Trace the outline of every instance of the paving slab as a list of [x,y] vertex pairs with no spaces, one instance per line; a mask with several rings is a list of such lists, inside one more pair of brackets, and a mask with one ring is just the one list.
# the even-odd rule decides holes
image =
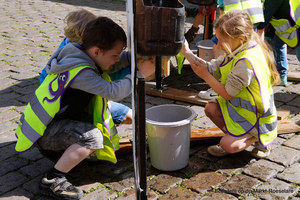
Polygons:
[[16,142],[17,140],[15,135],[15,131],[10,131],[0,134],[1,140],[0,144],[0,148],[11,144]]
[[22,153],[18,154],[18,156],[20,156],[22,158],[27,159],[32,161],[36,161],[42,159],[44,157],[36,147],[33,147],[28,150]]
[[251,164],[243,170],[243,174],[244,173],[253,177],[258,178],[263,181],[266,181],[276,176],[278,173],[283,171],[284,170],[284,166],[277,164],[276,163],[260,159],[262,160],[258,160],[258,161]]
[[185,187],[194,190],[192,191],[196,191],[202,194],[206,193],[208,191],[214,189],[211,187],[218,187],[227,180],[227,177],[217,173],[213,172],[202,172],[194,176],[188,180],[187,180],[182,183]]
[[173,187],[166,194],[159,198],[161,200],[184,200],[182,199],[189,200],[197,200],[202,199],[198,193],[191,191],[185,188],[179,187]]
[[134,172],[129,171],[128,173],[128,171],[120,175],[114,179],[109,181],[106,183],[104,183],[105,186],[119,192],[125,192],[134,187],[135,185]]
[[10,199],[17,200],[29,200],[34,198],[34,194],[31,193],[21,188],[18,188],[1,196],[1,200],[12,200]]
[[32,193],[36,196],[42,196],[43,194],[41,190],[39,189],[39,185],[41,180],[44,176],[44,174],[42,174],[38,176],[29,181],[28,181],[22,185],[22,188],[26,190],[31,192]]
[[292,185],[282,181],[275,179],[270,179],[270,180],[266,182],[260,186],[255,189],[252,193],[260,198],[268,200],[281,199],[283,199],[284,200],[289,198],[289,196],[293,196],[298,193],[299,188],[292,186]]
[[[135,200],[137,199],[135,189],[131,189],[121,196],[115,199],[118,200]],[[147,191],[147,199],[150,200],[154,200],[158,199],[158,193],[157,195],[154,191],[148,190]]]
[[166,174],[159,174],[159,175],[155,177],[149,181],[147,182],[147,186],[152,189],[157,191],[163,194],[164,192],[165,194],[168,190],[182,182],[182,178],[174,177],[171,176]]
[[277,174],[277,178],[283,180],[288,181],[286,182],[294,183],[298,185],[300,184],[300,164],[298,163],[296,163],[294,164],[289,167],[285,169],[284,170],[282,173]]
[[78,178],[71,182],[86,193],[87,192],[94,188],[97,188],[97,186],[101,185],[99,184],[106,183],[104,182],[110,178],[106,176],[98,173],[94,173],[93,171],[89,171],[82,176]]
[[46,158],[41,158],[43,159],[39,160],[32,164],[24,167],[19,170],[20,172],[28,175],[32,177],[36,177],[42,174],[43,174],[51,169],[54,165],[54,163],[48,159]]
[[300,135],[294,135],[294,136],[285,141],[283,144],[284,145],[288,147],[294,148],[300,150]]
[[262,182],[254,178],[241,174],[235,174],[231,179],[220,186],[220,191],[235,195],[242,196],[249,195],[247,194],[251,193],[252,188],[257,188],[260,184],[261,186]]
[[13,143],[14,144],[10,144],[5,146],[1,148],[0,149],[0,161],[8,158],[12,156],[17,154],[17,152],[15,150],[15,144]]
[[237,172],[241,172],[243,168],[244,168],[246,164],[243,160],[239,159],[231,158],[223,158],[221,159],[209,166],[209,169],[215,171],[217,171],[224,175],[228,177],[232,175],[233,173]]
[[207,195],[206,195],[202,198],[200,199],[203,200],[222,200],[220,199],[225,200],[237,200],[239,199],[234,196],[229,194],[223,193],[217,190],[218,191],[211,192]]
[[[55,164],[46,160],[35,147],[21,154],[17,154],[14,149],[16,140],[14,132],[20,116],[39,84],[38,77],[51,55],[55,52],[63,38],[64,18],[70,11],[81,8],[85,8],[97,15],[101,14],[113,19],[127,31],[126,6],[126,1],[105,0],[101,1],[87,0],[44,1],[40,0],[25,1],[19,2],[15,0],[9,1],[0,0],[1,27],[0,34],[0,53],[0,115],[4,121],[0,122],[0,199],[20,199],[53,200],[53,198],[42,195],[39,190],[38,186],[44,172]],[[206,149],[209,144],[191,147],[189,165],[183,169],[173,172],[163,172],[152,167],[148,152],[147,169],[149,183],[157,178],[158,184],[152,184],[147,193],[148,199],[205,199],[233,199],[242,198],[246,200],[257,199],[250,193],[247,197],[225,191],[221,187],[240,175],[246,176],[235,183],[247,188],[246,183],[251,183],[248,188],[255,189],[250,185],[255,185],[251,178],[269,181],[274,177],[280,182],[290,184],[297,179],[299,161],[297,139],[292,137],[299,133],[292,133],[288,135],[280,135],[271,146],[272,151],[269,158],[258,160],[250,156],[252,145],[247,150],[221,158],[212,157],[207,153]],[[105,162],[84,162],[73,169],[68,175],[68,180],[88,193],[82,199],[132,199],[136,199],[134,186],[133,175],[133,154],[118,155],[118,161],[116,165]],[[182,74],[178,75],[176,59],[173,55],[171,59],[171,75],[163,80],[164,84],[197,93],[201,90],[206,90],[210,87],[189,68],[182,70]],[[274,87],[276,107],[291,110],[290,118],[300,125],[299,83],[289,81],[288,86],[278,86]],[[164,104],[176,104],[191,107],[197,112],[198,118],[192,124],[193,129],[214,127],[213,123],[205,115],[203,106],[152,96],[146,94],[146,108]],[[207,192],[202,195],[196,190],[183,186],[190,182],[189,187],[197,187],[205,192],[204,181],[214,181],[213,176],[224,177],[224,181],[213,190],[207,183]],[[300,63],[296,58],[295,51],[288,48],[289,70],[300,71]],[[122,125],[117,127],[121,137],[132,136],[132,127],[128,125]],[[203,25],[201,25],[198,35],[190,46],[195,54],[197,50],[196,43],[203,38]],[[204,180],[200,179],[201,174],[209,172],[209,167],[219,172]],[[265,173],[268,177],[259,178],[258,170],[269,170]],[[120,102],[131,107],[131,96]],[[186,28],[192,27],[193,19],[186,18]],[[286,199],[286,195],[269,197],[264,199]],[[290,199],[299,200],[300,194],[291,194]],[[181,1],[185,6],[196,7],[185,0]],[[11,186],[4,188],[1,183],[8,181]],[[242,168],[250,171],[249,173],[239,174]],[[279,184],[278,189],[286,189],[286,184]],[[292,153],[282,148],[294,149]],[[236,164],[238,159],[243,165]],[[224,175],[235,175],[230,178]],[[191,180],[196,180],[194,185]],[[159,177],[165,176],[169,178]]]
[[281,146],[278,147],[278,148],[271,150],[271,152],[269,156],[266,158],[268,159],[275,162],[283,165],[287,167],[300,160],[300,151],[292,148]]
[[20,186],[24,183],[28,182],[30,179],[23,175],[19,173],[13,172],[12,172],[5,174],[6,175],[0,177],[0,194],[3,194],[16,188]]
[[298,97],[297,96],[296,94],[284,93],[283,92],[281,93],[277,92],[279,93],[275,93],[274,95],[274,99],[275,101],[279,101],[285,103],[286,103]]
[[210,164],[209,163],[209,162],[205,160],[194,157],[190,157],[189,160],[188,166],[187,166],[179,171],[185,174],[189,174],[190,175],[195,174],[201,171]]
[[1,127],[0,125],[0,135],[6,132],[8,132],[17,128],[18,125],[15,123],[11,121],[5,121],[7,122],[0,123]]
[[100,188],[92,192],[85,195],[82,199],[83,200],[104,200],[113,199],[117,197],[117,193],[103,188]]
[[28,161],[20,159],[21,158],[11,157],[1,162],[0,169],[0,176],[1,176],[8,173],[9,172],[15,171],[16,170],[28,164]]

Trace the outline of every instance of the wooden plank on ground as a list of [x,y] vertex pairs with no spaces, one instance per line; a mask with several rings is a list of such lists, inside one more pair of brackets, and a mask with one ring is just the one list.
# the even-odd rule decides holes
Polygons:
[[290,111],[289,110],[285,110],[283,109],[277,108],[277,119],[279,120],[283,120],[289,116],[290,115]]
[[188,92],[190,91],[181,90],[173,88],[166,88],[168,89],[161,92],[154,90],[150,89],[153,88],[155,88],[156,84],[155,82],[146,82],[145,86],[146,92],[146,94],[160,97],[172,99],[195,104],[202,105],[206,105],[208,101],[206,100],[201,99],[198,97],[198,93]]
[[[191,145],[201,144],[213,142],[218,142],[224,135],[223,131],[220,129],[216,127],[212,128],[204,129],[197,129],[191,130]],[[300,132],[300,126],[299,126],[294,122],[290,120],[279,120],[278,123],[278,134],[294,133],[299,132]],[[120,141],[120,149],[117,153],[117,154],[121,154],[128,153],[132,152],[132,145],[130,141],[130,139],[123,139],[121,140]]]
[[300,72],[298,71],[292,71],[288,72],[287,76],[287,80],[290,81],[300,81]]

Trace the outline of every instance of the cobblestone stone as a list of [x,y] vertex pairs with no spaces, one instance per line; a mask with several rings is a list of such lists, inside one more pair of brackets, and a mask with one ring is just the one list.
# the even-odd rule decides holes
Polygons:
[[267,158],[272,161],[282,164],[287,167],[293,164],[294,163],[299,161],[300,159],[299,151],[298,151],[294,149],[282,146],[281,146],[277,148],[272,150],[271,151],[270,155]]
[[300,183],[300,164],[298,163],[296,163],[290,166],[290,167],[285,169],[283,172],[278,174],[277,177],[277,178],[287,181],[291,183],[295,183],[299,185]]
[[241,174],[236,174],[227,182],[221,185],[220,188],[221,191],[235,195],[242,196],[247,195],[251,192],[252,188],[257,188],[258,186],[262,184],[262,182],[258,180],[248,176]]
[[[40,193],[39,183],[45,172],[55,164],[46,158],[35,147],[23,153],[16,153],[15,148],[15,130],[21,113],[25,110],[26,104],[30,101],[34,91],[39,85],[39,74],[45,66],[49,58],[56,50],[63,38],[64,18],[69,12],[80,8],[84,8],[96,14],[111,17],[127,31],[126,2],[121,0],[104,0],[100,1],[84,0],[44,1],[40,0],[24,1],[10,1],[0,0],[0,44],[0,73],[0,199],[25,200],[29,199],[48,200],[54,200]],[[210,156],[207,152],[207,147],[219,141],[191,146],[188,166],[175,172],[166,172],[155,169],[150,162],[149,152],[147,152],[147,196],[149,200],[156,199],[169,200],[196,199],[243,199],[248,200],[259,199],[282,199],[299,200],[300,194],[295,186],[300,184],[298,180],[300,153],[298,138],[299,133],[281,134],[271,146],[271,155],[265,159],[255,159],[250,155],[253,145],[241,152],[221,158]],[[116,200],[136,200],[133,175],[133,154],[117,154],[118,161],[116,165],[106,162],[90,162],[84,161],[69,172],[67,178],[71,183],[88,193],[81,199],[90,200],[109,199]],[[291,114],[288,118],[300,126],[300,108],[299,103],[300,83],[289,80],[287,86],[277,86],[273,88],[275,95],[275,107],[289,110]],[[163,83],[170,87],[175,87],[196,93],[202,90],[206,90],[210,88],[203,80],[196,76],[190,68],[184,68],[179,76],[176,60],[173,55],[170,59],[171,65],[171,75],[163,79]],[[216,127],[204,113],[204,106],[148,95],[146,95],[146,109],[156,105],[169,104],[177,104],[190,107],[196,111],[198,118],[191,123],[193,129]],[[300,63],[297,59],[294,50],[288,48],[289,73],[298,73],[300,69]],[[132,138],[132,125],[121,125],[117,127],[120,137]],[[197,52],[196,43],[203,38],[203,25],[201,25],[198,35],[190,46],[193,52]],[[265,189],[276,190],[292,190],[288,192],[269,192],[265,194],[254,189]],[[131,96],[120,101],[131,108]],[[193,19],[186,18],[186,29],[192,26]],[[195,6],[184,0],[181,1],[186,7]]]
[[182,179],[177,177],[173,177],[165,174],[161,174],[156,177],[155,177],[146,184],[150,187],[150,188],[159,192],[163,194],[164,193],[165,193],[171,188],[175,186],[181,182],[182,182]]
[[285,182],[275,179],[270,179],[269,181],[256,188],[252,193],[260,198],[268,200],[279,199],[288,199],[289,196],[293,196],[298,192],[298,188],[291,185]]
[[294,148],[300,150],[300,135],[294,135],[294,136],[285,141],[283,144],[284,145],[288,147]]
[[18,173],[14,172],[11,172],[5,175],[0,177],[0,193],[3,194],[22,185],[24,183],[28,182],[29,180],[29,179],[22,175]]
[[271,178],[275,177],[278,173],[283,171],[284,169],[284,167],[283,166],[269,161],[263,160],[258,160],[258,161],[251,164],[246,168],[243,171],[245,174],[258,178],[263,181],[266,181],[270,179]]
[[227,180],[228,179],[224,176],[214,172],[202,172],[204,173],[200,173],[186,181],[182,182],[184,186],[200,193],[203,194],[208,191],[213,189],[211,188],[213,187],[217,187]]

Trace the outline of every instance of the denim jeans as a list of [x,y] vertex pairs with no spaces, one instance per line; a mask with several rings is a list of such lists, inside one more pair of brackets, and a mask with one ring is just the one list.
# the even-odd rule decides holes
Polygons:
[[[296,48],[296,55],[299,62],[300,60],[300,46],[299,44]],[[300,39],[299,37],[298,40]]]
[[[274,54],[276,65],[277,70],[279,73],[281,78],[285,77],[287,74],[288,61],[287,60],[287,46],[280,38],[275,35],[274,36],[271,40],[271,45],[274,49]],[[299,58],[300,56],[300,48],[299,50]]]

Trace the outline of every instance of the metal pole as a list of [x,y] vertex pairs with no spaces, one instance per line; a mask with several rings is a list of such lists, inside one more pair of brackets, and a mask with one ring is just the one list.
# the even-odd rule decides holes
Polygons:
[[161,68],[162,61],[162,57],[160,56],[156,56],[156,69],[155,73],[156,81],[156,88],[157,90],[161,90],[162,84]]
[[[143,155],[146,153],[145,148],[145,111],[145,83],[141,80],[139,80],[139,88],[137,88],[137,61],[136,56],[137,52],[136,21],[136,0],[127,0],[127,17],[128,39],[129,49],[131,53],[131,57],[132,91],[132,110],[133,120],[132,124],[133,132],[133,152],[134,166],[135,180],[136,200],[143,200],[147,199],[146,192],[147,194],[146,177],[146,155]],[[140,90],[138,93],[138,89]]]
[[147,163],[146,158],[147,151],[146,142],[146,126],[145,101],[145,94],[146,96],[145,87],[145,79],[143,78],[139,78],[138,81],[138,96],[137,100],[138,106],[138,128],[139,126],[137,138],[138,136],[138,141],[139,171],[139,175],[140,189],[141,187],[140,194],[141,200],[146,200],[147,198],[147,172],[146,167]]

